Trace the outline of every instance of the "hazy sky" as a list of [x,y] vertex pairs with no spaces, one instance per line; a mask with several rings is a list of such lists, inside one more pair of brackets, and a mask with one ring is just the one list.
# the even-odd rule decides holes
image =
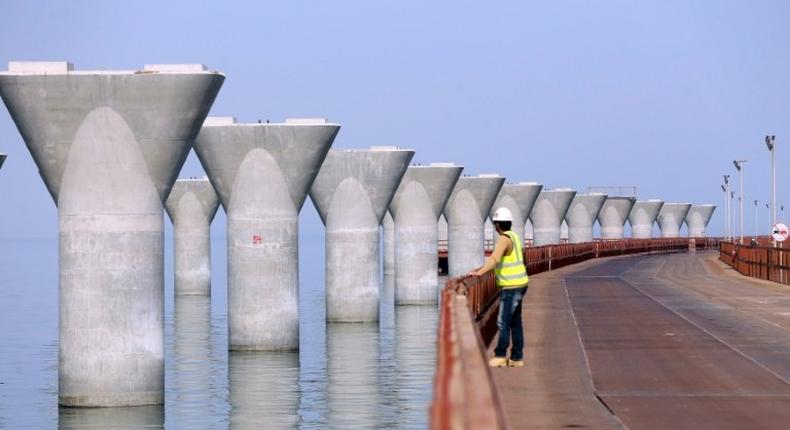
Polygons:
[[[511,2],[339,1],[331,2],[23,1],[0,0],[0,70],[11,60],[69,60],[79,69],[135,69],[151,63],[202,63],[227,75],[211,115],[232,115],[244,121],[320,115],[343,125],[334,146],[344,148],[394,145],[416,149],[415,162],[453,161],[466,166],[466,173],[499,172],[512,181],[535,180],[552,187],[637,185],[638,197],[720,205],[708,230],[721,235],[723,222],[722,173],[735,173],[730,160],[746,158],[746,233],[754,232],[754,199],[760,200],[762,228],[769,218],[763,204],[769,197],[769,154],[763,143],[765,133],[776,134],[779,151],[778,201],[790,205],[790,93],[790,1],[579,1]],[[0,236],[55,236],[57,229],[56,210],[6,109],[0,107],[0,151],[10,154],[0,173]],[[302,217],[305,234],[323,234],[309,200]],[[192,155],[181,176],[202,175],[202,168]],[[219,214],[214,231],[224,231],[224,215]]]

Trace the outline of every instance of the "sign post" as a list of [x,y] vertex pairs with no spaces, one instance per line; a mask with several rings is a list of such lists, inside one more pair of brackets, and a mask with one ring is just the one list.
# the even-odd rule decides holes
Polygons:
[[[782,248],[782,243],[787,239],[790,232],[785,224],[781,223],[778,223],[773,226],[772,233],[773,238],[780,246]],[[783,273],[784,261],[785,260],[783,251],[778,251],[779,257],[778,261],[780,276],[780,283],[784,283],[784,277]]]

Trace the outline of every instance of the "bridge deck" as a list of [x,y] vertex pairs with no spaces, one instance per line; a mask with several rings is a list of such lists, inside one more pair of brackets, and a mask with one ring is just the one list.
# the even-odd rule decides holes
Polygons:
[[714,428],[784,428],[790,420],[790,287],[746,278],[719,263],[713,253],[637,256],[591,261],[533,277],[524,308],[526,368],[493,369],[509,423],[514,428]]

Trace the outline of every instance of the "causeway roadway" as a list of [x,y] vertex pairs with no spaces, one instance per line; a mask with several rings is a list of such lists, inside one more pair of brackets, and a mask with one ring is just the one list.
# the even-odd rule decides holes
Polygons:
[[717,260],[717,251],[660,255],[641,255],[594,260],[533,276],[523,309],[526,367],[492,369],[509,426],[515,429],[551,428],[654,429],[790,429],[790,287],[744,277]]

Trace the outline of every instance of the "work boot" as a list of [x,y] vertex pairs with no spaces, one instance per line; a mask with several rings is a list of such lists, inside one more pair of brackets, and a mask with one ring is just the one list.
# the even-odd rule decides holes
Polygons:
[[489,360],[489,366],[492,367],[506,367],[508,363],[508,359],[504,357],[494,357]]
[[525,365],[524,361],[523,359],[515,360],[510,359],[509,361],[508,359],[508,366],[511,367],[524,367]]

